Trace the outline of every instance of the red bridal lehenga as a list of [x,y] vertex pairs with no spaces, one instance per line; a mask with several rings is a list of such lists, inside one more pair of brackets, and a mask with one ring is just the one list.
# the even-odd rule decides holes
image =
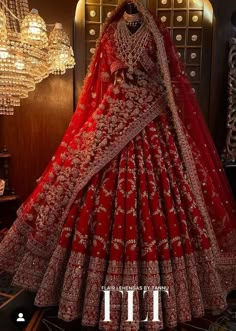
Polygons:
[[[57,151],[39,181],[35,190],[18,211],[18,217],[0,244],[0,269],[14,274],[13,283],[36,292],[35,306],[59,306],[58,317],[66,321],[81,318],[83,325],[98,326],[102,330],[157,330],[204,315],[205,311],[220,312],[227,308],[226,297],[231,290],[236,288],[236,218],[234,201],[215,148],[198,106],[196,99],[168,32],[144,7],[140,1],[134,1],[144,19],[140,28],[134,33],[130,33],[123,18],[124,3],[118,7],[105,26],[89,69],[76,111]],[[160,301],[160,321],[153,321],[153,295],[148,291],[143,300],[138,291],[134,292],[134,322],[127,322],[127,297],[115,291],[111,292],[110,314],[111,322],[104,321],[104,294],[101,288],[121,287],[167,286],[170,295],[163,294]],[[124,79],[114,83],[116,72],[123,71]],[[143,322],[148,313],[149,321]]]

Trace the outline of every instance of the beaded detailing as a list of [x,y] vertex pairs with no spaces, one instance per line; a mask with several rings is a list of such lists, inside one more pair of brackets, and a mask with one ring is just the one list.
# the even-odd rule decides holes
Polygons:
[[142,23],[143,22],[142,17],[140,13],[134,14],[129,14],[126,12],[125,11],[123,17],[126,22],[127,26],[134,27],[139,27]]
[[135,33],[131,34],[129,30],[124,19],[122,19],[117,23],[117,28],[115,32],[115,39],[119,56],[122,60],[128,67],[128,71],[133,74],[134,69],[141,57],[144,52],[148,42],[150,36],[150,32],[147,28],[145,22],[143,22],[139,29]]

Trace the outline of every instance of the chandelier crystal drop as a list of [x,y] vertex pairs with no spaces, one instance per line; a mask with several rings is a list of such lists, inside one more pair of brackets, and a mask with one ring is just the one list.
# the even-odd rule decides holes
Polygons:
[[63,74],[65,73],[67,69],[73,68],[75,64],[74,58],[74,54],[71,46],[70,45],[70,41],[68,36],[63,29],[62,24],[58,23],[57,22],[52,32],[50,33],[49,38],[49,50],[48,54],[49,58],[50,68],[51,73],[56,74]]
[[4,12],[1,8],[0,10],[0,39],[6,39],[7,37],[7,26],[6,17]]
[[24,43],[28,43],[40,48],[41,49],[46,48],[48,45],[48,40],[46,23],[44,21],[39,15],[38,10],[34,9],[23,19],[21,26],[21,41]]
[[69,38],[63,29],[61,24],[57,23],[48,38],[47,26],[36,9],[29,11],[28,0],[18,0],[14,1],[8,0],[0,0],[0,115],[14,115],[14,108],[20,106],[20,100],[28,97],[29,92],[34,91],[36,87],[36,84],[40,82],[51,74],[64,74],[67,69],[74,67],[75,63],[73,51],[71,47]]

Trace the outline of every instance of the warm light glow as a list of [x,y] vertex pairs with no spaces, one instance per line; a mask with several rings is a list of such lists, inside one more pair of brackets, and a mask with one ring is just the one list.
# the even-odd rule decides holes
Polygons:
[[25,67],[25,62],[24,64],[23,60],[19,59],[15,62],[15,65],[16,69],[21,70],[23,70]]
[[0,47],[0,58],[3,59],[7,59],[9,55],[9,53],[7,49],[7,48],[2,47],[1,49]]
[[46,24],[42,18],[39,15],[37,10],[33,9],[28,15],[26,15],[21,25],[21,38],[23,42],[31,44],[37,44],[42,50],[42,48],[46,48],[48,45],[48,38],[47,33]]
[[62,60],[67,60],[69,58],[70,54],[68,53],[61,53],[63,54],[59,54],[59,58]]
[[213,9],[211,4],[209,0],[205,0],[204,3],[204,15],[208,22],[211,23],[213,22]]
[[36,34],[36,35],[40,35],[41,31],[39,26],[37,26],[36,22],[30,22],[29,25],[29,33]]
[[6,18],[4,13],[3,10],[0,9],[0,29],[2,29],[6,27]]
[[[30,91],[34,91],[37,83],[48,77],[50,73],[64,74],[68,68],[73,68],[75,64],[73,51],[68,37],[64,32],[61,24],[56,23],[56,30],[60,30],[60,33],[57,32],[50,35],[50,48],[48,42],[48,38],[46,24],[35,8],[30,13],[27,4],[27,0],[14,0],[15,9],[5,10],[0,9],[0,115],[14,115],[14,107],[20,107],[20,99],[27,98]],[[21,22],[19,30],[19,21]],[[7,0],[6,4],[11,1]]]
[[56,74],[61,74],[65,72],[67,68],[73,68],[75,64],[73,51],[71,47],[70,46],[70,41],[68,36],[63,29],[62,24],[57,23],[54,28],[49,37],[49,49],[48,56],[49,54],[48,60],[50,64],[50,69],[51,73]]
[[6,39],[7,37],[6,19],[5,12],[4,14],[3,10],[0,9],[0,39]]

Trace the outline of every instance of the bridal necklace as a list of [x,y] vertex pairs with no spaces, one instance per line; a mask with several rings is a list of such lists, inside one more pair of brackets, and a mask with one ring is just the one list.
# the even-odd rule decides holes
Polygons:
[[140,13],[130,14],[128,14],[125,10],[123,17],[126,22],[127,26],[136,27],[140,26],[142,23],[142,17]]
[[127,27],[126,20],[122,18],[117,24],[117,28],[115,32],[115,39],[118,53],[123,62],[128,66],[128,71],[131,75],[134,71],[134,66],[137,64],[147,45],[150,34],[150,31],[146,28],[146,24],[143,20],[141,25],[135,33],[131,33]]

